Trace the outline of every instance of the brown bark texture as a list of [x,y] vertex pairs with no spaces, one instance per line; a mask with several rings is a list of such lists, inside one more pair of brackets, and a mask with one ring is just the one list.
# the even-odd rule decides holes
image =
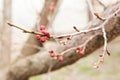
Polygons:
[[[94,51],[101,47],[102,46],[104,42],[103,39],[104,39],[102,34],[101,29],[98,30],[89,32],[85,34],[81,34],[74,37],[73,38],[70,43],[64,46],[59,46],[56,51],[59,53],[60,53],[66,50],[71,48],[83,44],[85,40],[89,39],[90,36],[93,36],[93,38],[89,40],[87,44],[86,43],[85,55],[82,56],[77,53],[76,54],[76,50],[70,50],[66,52],[63,56],[64,57],[64,61],[62,62],[57,61],[59,60],[52,59],[49,55],[49,53],[45,51],[41,54],[39,53],[22,59],[18,61],[12,65],[11,66],[6,72],[5,75],[5,79],[0,79],[3,80],[24,80],[31,76],[41,74],[48,72],[49,67],[52,65],[52,66],[51,70],[53,71],[74,63],[80,59],[90,54]],[[108,19],[106,21],[102,21],[97,18],[91,21],[87,26],[88,29],[95,27],[99,27],[97,26],[103,25],[105,28],[107,35],[108,42],[112,40],[118,36],[120,35],[120,9],[118,11],[118,9],[120,6],[120,2],[119,2],[115,4],[107,7],[103,12],[102,17],[106,18]],[[117,12],[114,14],[112,13]],[[110,18],[107,18],[108,16]]]

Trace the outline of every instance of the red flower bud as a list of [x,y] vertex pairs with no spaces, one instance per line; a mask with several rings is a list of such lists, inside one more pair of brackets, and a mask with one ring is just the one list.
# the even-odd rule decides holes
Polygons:
[[78,48],[77,46],[76,51],[78,54],[81,50],[81,48],[79,47]]
[[77,47],[76,50],[76,52],[82,55],[86,54],[85,53],[84,49],[83,49],[79,47]]
[[60,62],[64,61],[63,60],[63,56],[62,55],[58,55],[57,58],[59,61]]
[[40,28],[40,30],[45,30],[47,28],[43,25],[41,25]]
[[50,37],[50,33],[48,31],[44,30],[42,30],[42,33],[49,38]]
[[54,53],[54,51],[52,50],[50,51],[48,52],[50,53]]
[[77,47],[76,50],[81,50],[81,48],[79,47]]
[[50,53],[51,58],[52,57],[55,57],[57,55],[54,53]]
[[55,57],[56,55],[56,53],[52,50],[50,51],[49,52],[51,57]]
[[82,55],[86,54],[85,53],[84,49],[82,49],[82,51],[81,49],[79,53]]
[[42,37],[41,36],[40,41],[44,43],[45,41],[46,43],[47,38],[46,37]]
[[40,35],[36,35],[36,39],[40,40],[39,39],[42,37]]

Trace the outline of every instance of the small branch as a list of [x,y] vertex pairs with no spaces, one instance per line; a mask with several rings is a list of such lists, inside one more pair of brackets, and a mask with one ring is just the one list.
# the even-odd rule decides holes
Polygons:
[[106,53],[107,49],[107,38],[104,26],[103,25],[102,29],[104,40],[104,47],[103,49]]
[[74,26],[72,27],[76,30],[74,31],[80,32],[79,29],[78,30],[76,26]]
[[42,33],[34,31],[30,31],[22,28],[13,24],[9,22],[6,23],[10,26],[13,27],[14,27],[21,30],[25,33],[35,34],[42,35],[44,35]]
[[[111,17],[116,16],[116,15],[120,10],[120,8],[117,9],[117,10],[106,19],[104,21],[102,25],[101,23],[102,29],[102,30],[104,41],[104,46],[102,54],[100,56],[100,60],[98,60],[98,62],[94,64],[94,68],[99,68],[99,65],[104,62],[104,59],[106,52],[109,56],[110,54],[110,53],[107,48],[107,38],[106,34],[105,27],[104,27],[107,22]],[[97,18],[101,20],[103,19],[99,18]]]
[[58,36],[55,38],[59,39],[71,36],[75,36],[80,34],[89,32],[97,30],[101,28],[101,26],[93,28],[87,30],[83,30],[75,33],[67,34]]
[[[85,33],[92,31],[97,30],[102,27],[95,27],[97,28],[93,28],[86,30],[81,31],[74,33],[62,35],[59,36],[51,35],[51,38],[58,39],[65,38],[66,37],[75,36],[80,34]],[[23,28],[22,28],[19,26],[17,26],[9,22],[7,22],[8,25],[12,27],[14,27],[23,31],[23,32],[37,35],[41,35],[43,36],[45,35],[39,32],[27,30]]]
[[105,54],[108,53],[107,46],[107,38],[104,26],[103,25],[102,29],[104,41],[104,46],[102,54],[99,56],[100,58],[97,63],[94,64],[94,68],[99,68],[99,65],[103,63],[104,62]]
[[76,50],[77,47],[84,47],[85,50],[85,47],[89,41],[93,39],[93,37],[97,36],[95,35],[92,36],[88,38],[90,39],[88,39],[82,44],[81,45],[70,48],[62,52],[61,55],[63,55],[68,52],[72,50]]
[[[96,13],[93,7],[91,0],[87,0],[87,4],[88,2],[89,9],[91,13],[93,18],[95,18],[95,16],[99,19],[103,21],[105,21],[105,19],[101,17],[98,13]],[[101,5],[105,5],[103,4],[98,0],[97,0]]]
[[105,21],[105,19],[101,17],[98,13],[94,13],[95,16],[102,21]]
[[[23,28],[22,28],[19,26],[17,26],[9,22],[7,22],[8,25],[12,27],[14,27],[18,29],[23,31],[24,33],[28,33],[37,35],[46,36],[44,34],[40,32],[27,30]],[[57,37],[53,35],[51,35],[50,38],[52,38],[56,39]]]

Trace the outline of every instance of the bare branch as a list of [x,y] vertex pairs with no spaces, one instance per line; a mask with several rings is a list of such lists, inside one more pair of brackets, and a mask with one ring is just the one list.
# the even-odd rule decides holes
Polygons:
[[[75,62],[81,58],[86,56],[90,54],[94,51],[99,48],[104,44],[104,40],[103,35],[101,31],[101,28],[100,30],[98,29],[99,30],[89,32],[89,33],[77,35],[78,36],[74,37],[70,43],[64,46],[59,46],[61,47],[57,48],[57,52],[60,53],[70,48],[80,45],[87,39],[89,39],[90,36],[95,35],[90,41],[86,43],[85,55],[80,55],[76,54],[76,50],[71,50],[65,53],[63,56],[65,60],[62,61],[64,62],[59,62],[56,60],[52,59],[49,55],[49,53],[43,52],[45,54],[36,54],[34,55],[20,60],[11,66],[9,70],[6,74],[7,75],[7,79],[5,80],[17,80],[15,79],[23,80],[30,76],[38,74],[42,74],[48,72],[48,70],[51,64],[53,66],[52,69],[52,71],[61,68],[61,67],[69,65]],[[104,10],[104,16],[108,15],[108,14],[110,15],[108,19],[107,17],[106,20],[101,24],[100,25],[101,21],[97,19],[93,20],[92,24],[90,24],[87,26],[91,28],[99,26],[104,26],[105,30],[107,34],[107,40],[108,42],[112,40],[118,36],[120,35],[120,11],[119,9],[115,11],[116,7],[119,7],[120,5],[120,3],[117,3],[117,4],[110,6],[109,7],[105,12]],[[96,23],[96,25],[92,25],[95,23]],[[108,11],[111,10],[110,12]],[[98,34],[96,35],[94,34]],[[104,35],[106,35],[105,33]],[[21,64],[22,62],[22,66]],[[22,73],[21,71],[22,69]]]
[[105,21],[105,19],[101,17],[98,13],[94,13],[95,16],[102,21]]
[[6,23],[10,26],[13,27],[14,27],[21,30],[25,33],[35,34],[42,35],[44,35],[42,33],[34,31],[27,30],[15,25],[9,22]]
[[80,32],[79,29],[78,30],[76,26],[73,26],[74,29],[78,32]]

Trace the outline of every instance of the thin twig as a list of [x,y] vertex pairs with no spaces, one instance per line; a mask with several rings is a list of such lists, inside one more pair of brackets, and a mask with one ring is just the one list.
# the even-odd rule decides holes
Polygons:
[[[20,27],[21,26],[17,26],[9,22],[7,22],[8,25],[12,27],[14,27],[21,30],[25,33],[28,33],[38,35],[44,36],[44,34],[40,32],[35,31],[31,31]],[[54,35],[50,35],[50,38],[56,39],[57,37]]]
[[100,29],[101,27],[100,26],[98,27],[92,28],[87,30],[83,30],[79,32],[68,34],[61,35],[56,37],[57,39],[58,37],[58,39],[67,37],[71,36],[75,36],[83,33],[87,33],[93,31]]
[[40,35],[44,35],[42,33],[34,31],[27,30],[15,25],[9,22],[7,22],[8,25],[12,27],[14,27],[21,30],[26,33],[36,34]]
[[105,24],[101,24],[102,28],[103,35],[104,41],[104,45],[102,54],[100,56],[100,60],[98,60],[98,62],[94,64],[94,68],[99,68],[99,65],[104,62],[105,53],[106,54],[110,55],[110,53],[107,49],[107,37],[104,25],[105,25],[106,22],[107,24],[107,20],[110,20],[108,19],[112,17],[116,15],[114,14],[117,14],[120,10],[120,8],[119,8],[112,14],[103,22]]
[[[77,47],[81,47],[85,47],[87,43],[91,40],[92,40],[95,35],[92,36],[88,39],[82,44],[78,46],[70,48],[62,52],[61,55],[63,55],[68,52],[72,50],[76,50]],[[97,34],[96,33],[96,35],[97,35]],[[84,49],[85,49],[86,48],[84,48]]]
[[105,19],[101,17],[98,13],[94,13],[95,16],[102,21],[105,21]]
[[104,26],[103,25],[102,29],[104,40],[104,47],[103,49],[106,53],[107,49],[106,51],[107,47],[107,38]]
[[80,32],[79,28],[78,30],[76,26],[73,26],[73,29],[75,29],[75,31]]

